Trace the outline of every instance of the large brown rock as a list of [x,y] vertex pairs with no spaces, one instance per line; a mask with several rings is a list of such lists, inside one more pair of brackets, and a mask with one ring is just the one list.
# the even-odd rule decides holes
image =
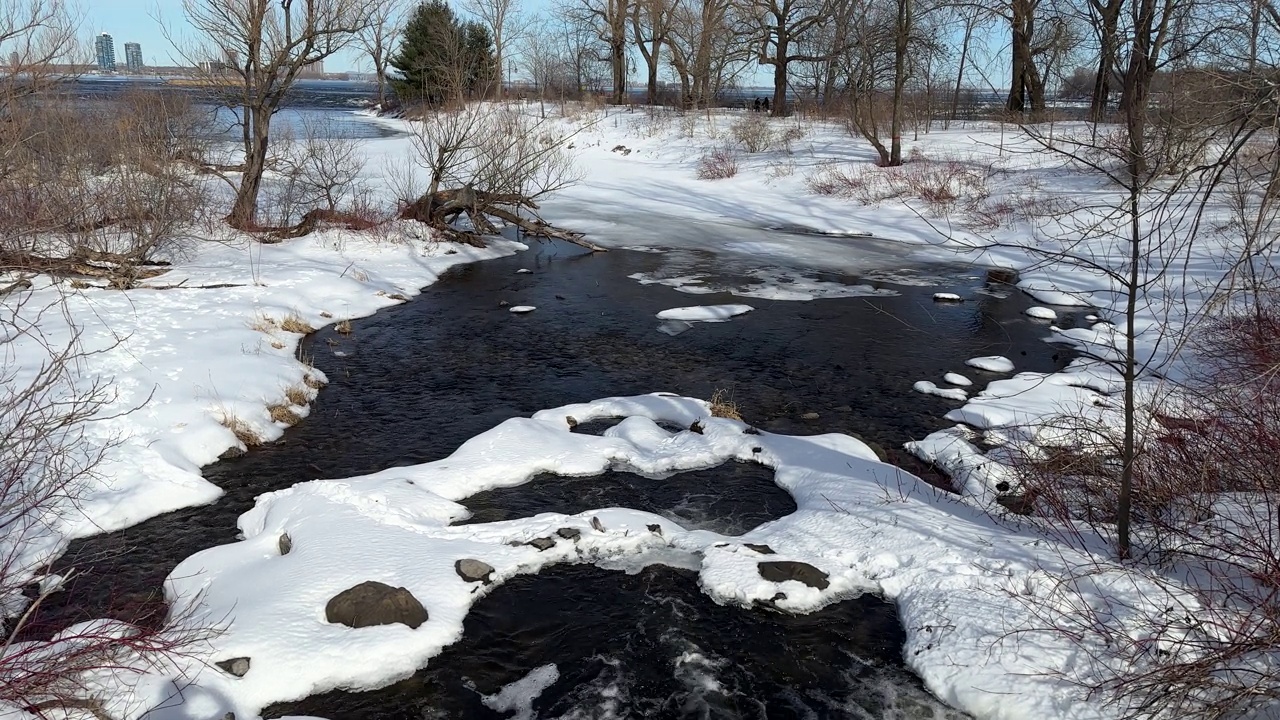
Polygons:
[[794,580],[814,588],[821,590],[829,587],[828,574],[809,564],[796,561],[770,561],[758,563],[758,571],[762,578],[768,581],[777,583]]
[[333,597],[326,605],[326,618],[329,623],[342,624],[354,628],[400,623],[415,629],[428,620],[428,613],[419,601],[404,587],[393,587],[377,581],[366,581],[344,591]]

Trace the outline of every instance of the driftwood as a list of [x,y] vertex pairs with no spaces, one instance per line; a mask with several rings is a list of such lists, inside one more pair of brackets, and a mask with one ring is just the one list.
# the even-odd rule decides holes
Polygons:
[[148,261],[121,255],[81,249],[66,257],[50,257],[27,253],[0,251],[0,271],[15,271],[44,274],[60,277],[90,277],[105,278],[113,287],[130,288],[138,281],[153,278],[168,272],[167,263]]
[[[444,233],[452,239],[480,247],[484,246],[482,234],[495,235],[498,231],[489,218],[490,216],[517,227],[530,236],[560,239],[598,252],[606,249],[586,240],[582,234],[557,228],[541,219],[536,212],[538,206],[532,199],[522,195],[491,193],[464,187],[425,194],[404,208],[399,215],[400,219],[422,222]],[[461,231],[453,226],[458,217],[465,214],[477,232]],[[521,210],[526,210],[529,216],[521,215]]]

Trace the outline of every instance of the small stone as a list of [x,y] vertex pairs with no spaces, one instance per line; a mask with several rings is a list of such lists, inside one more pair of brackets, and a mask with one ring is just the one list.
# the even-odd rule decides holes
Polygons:
[[761,435],[760,430],[754,427],[749,426],[744,430],[744,434],[753,435]]
[[556,535],[567,540],[576,540],[580,538],[582,532],[578,529],[565,527],[567,528],[561,528],[556,531]]
[[776,603],[776,602],[787,599],[787,595],[783,592],[779,592],[770,598],[770,602]]
[[597,517],[593,516],[590,521],[592,528],[599,532],[604,533],[605,529],[601,521]]
[[840,406],[834,407],[834,411],[847,413],[848,412],[852,412],[851,406],[847,405]]
[[566,422],[569,428],[573,428],[575,427],[580,423],[572,416],[566,416]]
[[428,620],[428,613],[419,601],[405,588],[392,586],[376,581],[366,581],[350,588],[333,597],[325,606],[327,622],[358,628],[399,623],[415,629]]
[[658,524],[649,524],[645,527],[651,532],[661,536],[663,535],[662,527]]
[[553,297],[558,300],[566,300],[565,296],[557,294]]
[[226,672],[237,677],[242,677],[249,671],[251,662],[249,657],[239,657],[215,662],[215,665]]
[[884,447],[874,441],[862,440],[863,443],[868,446],[881,462],[887,462],[888,458],[888,455]]
[[237,446],[228,448],[218,458],[223,460],[237,458],[246,454],[246,450],[242,447]]
[[828,574],[809,564],[796,561],[770,561],[758,563],[758,571],[762,578],[771,582],[782,582],[794,580],[816,589],[823,590],[829,587]]
[[236,720],[235,713],[229,711],[222,716],[221,720]]
[[450,255],[457,254],[457,250],[455,249],[447,249],[445,253],[446,255]]
[[762,544],[745,543],[745,547],[746,547],[758,553],[768,555],[777,554],[768,545]]
[[461,559],[455,562],[455,570],[460,577],[468,582],[482,582],[488,585],[491,581],[491,576],[495,569],[490,565],[482,561],[473,559]]
[[819,413],[815,412],[808,412],[801,415],[801,419],[806,420],[816,420],[820,417]]
[[757,454],[762,452],[763,448],[759,446],[754,446],[752,449],[752,453],[756,453]]
[[278,547],[280,555],[288,555],[293,546],[292,540],[288,533],[282,533],[278,540]]
[[703,434],[704,429],[702,425],[698,421],[694,421],[689,428],[690,432],[698,434]]
[[549,537],[543,537],[541,538],[536,538],[526,543],[528,545],[535,547],[537,550],[542,551],[549,549],[555,545],[555,541]]

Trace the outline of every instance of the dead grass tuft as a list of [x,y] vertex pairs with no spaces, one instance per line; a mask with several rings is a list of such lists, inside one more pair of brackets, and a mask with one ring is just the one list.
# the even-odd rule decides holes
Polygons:
[[726,391],[717,388],[713,394],[710,402],[711,416],[716,417],[742,421],[743,419],[738,410],[736,403],[731,399]]
[[352,330],[352,326],[349,320],[345,319],[334,325],[334,330],[339,333],[345,335],[351,334]]
[[278,350],[283,349],[286,347],[284,343],[278,341],[274,341],[271,343],[271,347]]
[[308,375],[304,379],[304,384],[308,387],[314,390],[318,390],[324,387],[326,383],[321,379],[315,376]]
[[241,443],[247,447],[252,447],[262,445],[264,441],[248,424],[234,415],[230,414],[223,414],[219,422],[234,434]]
[[290,313],[280,324],[280,328],[288,332],[302,334],[310,334],[316,330],[294,313]]
[[274,404],[267,407],[273,422],[280,423],[289,426],[296,425],[302,418],[292,411],[289,405],[281,404]]
[[314,396],[314,393],[305,386],[292,386],[286,389],[285,394],[287,401],[294,406],[304,406],[308,405]]
[[263,315],[259,315],[249,324],[250,328],[256,331],[269,334],[278,327],[276,321],[269,316]]

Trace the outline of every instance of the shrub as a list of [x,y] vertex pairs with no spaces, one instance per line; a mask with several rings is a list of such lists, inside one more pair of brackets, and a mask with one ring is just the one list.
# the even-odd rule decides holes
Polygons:
[[767,116],[760,113],[751,113],[735,121],[730,129],[733,138],[749,153],[757,153],[770,149],[776,142],[776,136]]
[[705,180],[714,180],[732,178],[737,174],[738,170],[736,155],[730,150],[726,148],[721,148],[703,155],[700,159],[698,165],[698,178]]

